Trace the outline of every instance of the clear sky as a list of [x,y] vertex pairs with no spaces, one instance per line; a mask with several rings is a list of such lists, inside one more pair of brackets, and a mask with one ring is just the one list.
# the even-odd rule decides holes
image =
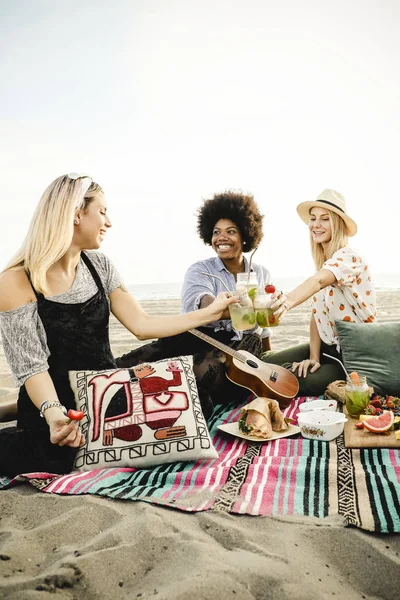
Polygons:
[[87,172],[104,187],[113,225],[101,249],[112,258],[128,284],[180,281],[190,263],[213,254],[196,237],[196,211],[204,198],[230,187],[253,193],[263,213],[265,237],[253,260],[265,264],[275,276],[310,275],[313,270],[306,227],[294,209],[299,202],[314,198],[326,187],[335,188],[347,198],[349,213],[360,225],[353,245],[362,251],[375,273],[400,273],[399,265],[400,63],[400,3],[396,0],[302,0],[200,0],[0,0],[0,190],[2,223],[0,239],[0,262],[3,267],[22,241],[34,209],[44,189],[58,175],[72,171]]

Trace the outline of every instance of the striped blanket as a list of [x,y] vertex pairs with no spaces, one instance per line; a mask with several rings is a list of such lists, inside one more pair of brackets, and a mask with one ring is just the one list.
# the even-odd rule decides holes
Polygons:
[[[343,435],[329,443],[307,440],[298,435],[263,443],[251,442],[223,433],[216,428],[220,424],[238,420],[240,408],[231,406],[217,406],[209,423],[212,438],[219,455],[219,459],[193,463],[173,463],[145,469],[111,468],[61,476],[44,473],[34,473],[21,475],[12,480],[0,477],[0,487],[5,488],[19,482],[28,481],[43,492],[70,495],[93,494],[116,499],[139,500],[191,512],[209,510],[252,515],[293,515],[317,517],[321,519],[334,515],[342,515],[344,524],[376,532],[400,532],[400,449],[349,450],[345,447]],[[285,412],[286,416],[295,418],[303,398],[297,398]]]

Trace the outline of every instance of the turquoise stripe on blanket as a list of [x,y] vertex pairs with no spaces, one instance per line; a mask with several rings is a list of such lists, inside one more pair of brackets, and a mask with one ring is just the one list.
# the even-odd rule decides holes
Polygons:
[[[371,449],[361,451],[361,459],[364,465],[365,473],[372,511],[376,526],[379,526],[379,531],[386,533],[400,530],[400,513],[399,509],[400,501],[400,482],[399,451],[386,449]],[[395,461],[391,461],[392,455]]]

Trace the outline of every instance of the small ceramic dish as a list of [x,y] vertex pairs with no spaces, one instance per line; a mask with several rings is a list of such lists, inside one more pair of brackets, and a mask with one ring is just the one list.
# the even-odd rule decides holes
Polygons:
[[300,428],[301,433],[305,438],[324,441],[330,441],[334,439],[342,433],[344,428],[344,424],[347,420],[344,414],[339,412],[334,412],[327,410],[314,410],[304,413],[299,413],[298,418],[298,425]]
[[337,401],[332,399],[326,400],[317,399],[309,402],[304,402],[300,405],[299,410],[301,412],[308,412],[316,409],[319,410],[323,410],[336,411],[337,405]]

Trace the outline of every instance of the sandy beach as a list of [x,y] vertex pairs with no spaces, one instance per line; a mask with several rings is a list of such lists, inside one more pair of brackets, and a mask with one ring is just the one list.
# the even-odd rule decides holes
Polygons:
[[[279,518],[240,516],[210,511],[189,514],[141,502],[127,502],[91,496],[59,496],[41,493],[25,483],[0,492],[0,597],[22,599],[43,598],[45,592],[54,592],[57,598],[73,599],[116,598],[134,598],[222,600],[229,599],[245,600],[270,598],[315,600],[336,597],[350,600],[362,598],[391,600],[400,594],[400,536],[368,533],[359,529],[344,527],[341,517],[324,519],[283,517]],[[278,349],[308,340],[309,306],[293,309],[274,333],[273,348]],[[378,316],[381,321],[400,321],[400,292],[378,292]],[[117,357],[140,343],[113,318],[111,328],[112,350]],[[0,345],[0,403],[6,403],[17,395]],[[179,312],[179,300],[142,302],[144,308],[152,314],[171,314]]]

